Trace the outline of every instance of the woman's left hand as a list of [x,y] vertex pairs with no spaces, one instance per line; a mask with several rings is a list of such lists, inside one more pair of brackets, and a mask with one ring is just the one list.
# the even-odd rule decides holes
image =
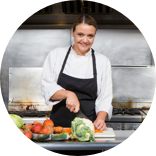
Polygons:
[[99,130],[105,131],[106,130],[107,130],[106,124],[104,120],[102,119],[96,119],[94,122],[94,126]]
[[107,130],[106,123],[105,124],[105,119],[107,115],[107,113],[102,111],[100,112],[99,112],[97,117],[95,121],[94,120],[94,125],[98,130],[102,130],[103,131]]

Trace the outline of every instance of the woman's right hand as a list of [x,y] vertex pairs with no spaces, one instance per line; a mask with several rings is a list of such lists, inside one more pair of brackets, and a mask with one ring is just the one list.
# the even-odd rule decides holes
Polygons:
[[77,113],[78,112],[80,108],[80,104],[78,99],[75,93],[70,91],[69,91],[67,95],[66,102],[66,107],[72,112]]

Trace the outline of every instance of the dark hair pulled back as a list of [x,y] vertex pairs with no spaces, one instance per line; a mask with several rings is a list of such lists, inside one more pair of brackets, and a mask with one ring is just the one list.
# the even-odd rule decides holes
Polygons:
[[72,27],[73,29],[73,33],[75,30],[77,25],[81,24],[82,23],[83,23],[94,26],[96,29],[97,31],[97,23],[94,18],[89,15],[84,14],[79,16],[74,20]]

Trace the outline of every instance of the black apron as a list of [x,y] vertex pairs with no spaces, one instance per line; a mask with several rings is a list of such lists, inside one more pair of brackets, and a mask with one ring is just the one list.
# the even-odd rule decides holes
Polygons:
[[[96,118],[95,105],[95,101],[97,97],[97,81],[96,62],[93,48],[92,50],[92,54],[93,68],[93,73],[94,77],[92,78],[85,79],[77,78],[64,74],[63,71],[72,46],[70,46],[63,63],[62,68],[59,75],[57,83],[59,85],[65,89],[74,92],[77,96],[80,103],[80,110],[93,122],[94,122]],[[53,106],[52,111],[50,117],[50,119],[54,122],[54,126],[71,127],[71,122],[76,116],[77,115],[73,112],[69,112],[71,111],[67,108],[66,107],[66,99],[65,99]]]

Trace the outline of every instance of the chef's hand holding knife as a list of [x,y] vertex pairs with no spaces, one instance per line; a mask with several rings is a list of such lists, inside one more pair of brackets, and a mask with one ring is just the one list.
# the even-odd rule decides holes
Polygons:
[[80,108],[80,104],[78,99],[75,93],[71,91],[67,90],[60,90],[56,92],[50,99],[50,100],[54,101],[66,99],[66,107],[72,112],[76,113],[78,112]]
[[[66,99],[66,107],[72,112],[77,113],[80,109],[80,103],[75,93],[71,91],[65,90],[60,90],[56,92],[51,98],[51,100],[56,101],[54,100]],[[97,117],[93,124],[94,124],[95,127],[99,130],[103,130],[103,131],[107,129],[105,121],[105,119],[107,115],[107,113],[103,111],[99,111],[101,112],[98,112]]]
[[[80,104],[78,99],[75,93],[73,92],[69,92],[67,97],[66,100],[66,107],[72,112],[76,113],[78,112],[80,108]],[[105,119],[107,115],[107,113],[103,111],[100,111],[100,113],[99,111],[96,119],[93,124],[94,124],[94,125],[98,130],[102,130],[103,131],[107,130],[106,123],[105,124]]]
[[[67,97],[66,100],[66,107],[72,112],[76,113],[78,112],[80,108],[80,104],[78,99],[75,93],[73,92],[69,92]],[[99,111],[97,115],[97,117],[93,124],[94,124],[94,125],[98,130],[102,130],[103,131],[107,130],[106,123],[105,124],[105,119],[107,115],[107,113],[103,111]]]
[[77,113],[78,112],[80,108],[80,104],[78,99],[75,93],[73,92],[69,92],[66,99],[66,107],[72,112]]

